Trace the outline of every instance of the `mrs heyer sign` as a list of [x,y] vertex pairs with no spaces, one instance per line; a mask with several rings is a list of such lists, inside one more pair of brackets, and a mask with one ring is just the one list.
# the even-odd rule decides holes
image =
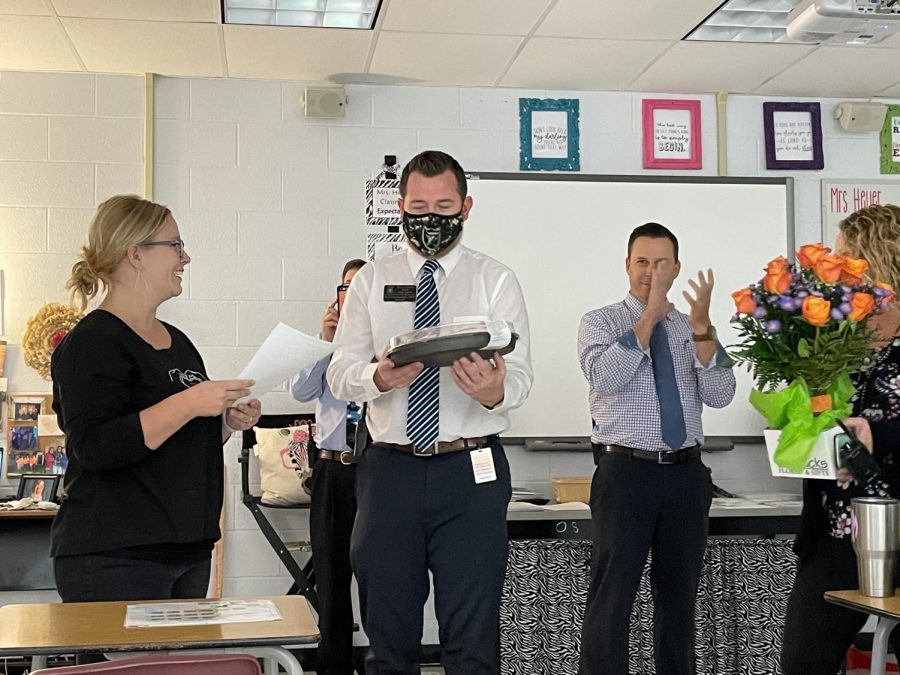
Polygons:
[[823,244],[833,247],[840,221],[858,209],[877,204],[891,204],[900,205],[900,182],[856,181],[838,181],[822,180],[823,226]]

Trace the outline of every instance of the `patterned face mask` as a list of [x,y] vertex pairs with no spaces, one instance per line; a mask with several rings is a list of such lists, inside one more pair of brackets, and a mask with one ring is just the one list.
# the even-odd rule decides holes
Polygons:
[[404,213],[403,220],[403,228],[411,246],[424,256],[433,257],[453,245],[462,232],[463,224],[462,211],[449,216],[430,213],[419,215]]

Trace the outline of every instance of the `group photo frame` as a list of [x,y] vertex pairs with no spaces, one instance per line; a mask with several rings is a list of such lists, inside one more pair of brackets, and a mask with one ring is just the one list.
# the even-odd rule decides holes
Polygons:
[[65,438],[56,423],[56,417],[52,410],[52,398],[51,394],[33,393],[10,393],[7,397],[7,410],[8,416],[5,440],[4,472],[7,477],[14,477],[26,474],[61,475],[68,465]]

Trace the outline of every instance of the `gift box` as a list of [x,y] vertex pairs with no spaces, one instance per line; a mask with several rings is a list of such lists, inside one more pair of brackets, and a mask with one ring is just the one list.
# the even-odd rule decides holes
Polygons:
[[772,476],[790,478],[834,479],[840,466],[838,449],[846,440],[846,436],[839,427],[835,426],[822,432],[817,436],[808,460],[802,471],[797,472],[777,464],[773,457],[781,435],[781,430],[765,429],[764,434],[769,464]]

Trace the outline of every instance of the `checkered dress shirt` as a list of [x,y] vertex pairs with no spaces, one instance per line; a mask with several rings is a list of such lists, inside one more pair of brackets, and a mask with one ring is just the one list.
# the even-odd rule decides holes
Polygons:
[[[662,440],[659,409],[649,349],[642,349],[636,338],[633,328],[646,306],[630,294],[623,301],[589,312],[583,316],[579,332],[579,355],[581,368],[588,381],[590,409],[594,424],[591,437],[593,442],[619,445],[653,451],[670,450]],[[735,377],[730,367],[731,363],[720,344],[711,365],[705,367],[697,358],[688,316],[674,309],[666,318],[666,329],[684,414],[687,435],[683,448],[703,442],[701,415],[703,404],[721,409],[732,400],[735,390]]]

